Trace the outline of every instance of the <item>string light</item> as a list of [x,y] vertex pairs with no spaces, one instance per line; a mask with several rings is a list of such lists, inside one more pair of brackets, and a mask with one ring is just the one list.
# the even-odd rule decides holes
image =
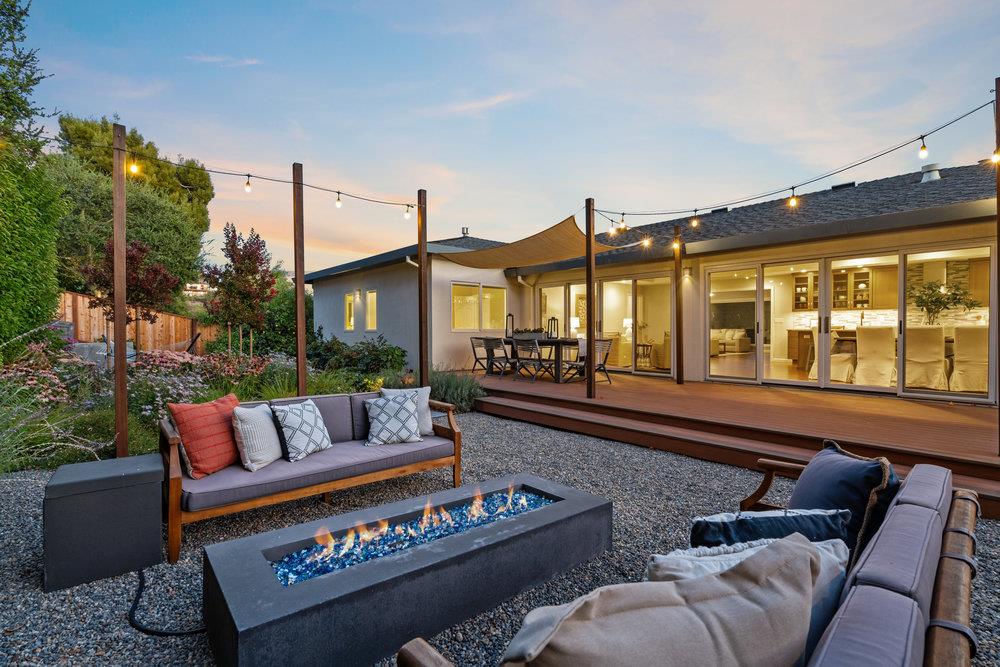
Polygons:
[[787,201],[787,205],[791,208],[795,209],[798,205],[798,199],[795,194],[795,189],[793,186],[791,189],[791,194]]
[[651,238],[647,237],[643,239],[641,243],[643,247],[647,248],[651,246],[652,242]]
[[927,158],[928,154],[928,150],[926,145],[925,136],[921,135],[920,137],[921,143],[918,153],[919,158],[923,159]]
[[130,165],[129,164],[129,169],[130,173],[134,175],[138,174],[139,170],[138,162],[132,161]]
[[672,244],[672,248],[676,251],[680,250],[681,246],[680,241],[676,239],[675,239]]
[[993,163],[996,164],[1000,163],[1000,148],[996,149],[996,151],[995,149],[990,158]]
[[408,205],[406,205],[405,210],[403,214],[404,219],[409,220],[411,216],[410,212],[410,208],[412,208]]
[[335,207],[339,209],[342,208],[343,204],[341,198],[341,193],[337,191],[337,198],[335,202]]
[[244,186],[244,191],[248,194],[252,192],[252,188],[250,178],[250,174],[247,174],[247,178],[245,183]]
[[694,211],[694,215],[690,221],[690,226],[693,228],[697,228],[701,222],[697,216],[698,211],[697,207]]

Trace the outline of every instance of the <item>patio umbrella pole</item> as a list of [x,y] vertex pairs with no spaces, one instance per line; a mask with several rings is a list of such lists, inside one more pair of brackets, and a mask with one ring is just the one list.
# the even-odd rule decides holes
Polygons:
[[126,164],[126,127],[116,122],[113,126],[113,259],[113,315],[114,363],[115,440],[117,457],[125,457],[129,455],[128,443],[126,341],[127,336],[126,263],[126,196],[125,192]]
[[585,368],[588,400],[596,397],[595,359],[596,325],[596,302],[594,290],[594,285],[596,269],[594,247],[595,249],[595,198],[587,198],[585,203],[586,211],[586,328],[587,353],[585,360]]
[[296,364],[297,394],[304,397],[307,393],[306,380],[306,327],[304,277],[304,224],[303,201],[303,165],[297,162],[292,164],[293,180],[293,226],[296,322]]
[[417,249],[419,270],[418,279],[418,299],[419,321],[418,342],[419,352],[419,386],[425,386],[429,385],[428,314],[429,303],[428,296],[428,290],[429,272],[427,246],[427,190],[419,189],[417,195]]
[[676,359],[674,372],[675,382],[679,385],[684,383],[683,319],[682,258],[683,244],[679,225],[675,225],[673,242],[674,264],[675,312],[675,320],[674,329],[676,333],[675,338]]

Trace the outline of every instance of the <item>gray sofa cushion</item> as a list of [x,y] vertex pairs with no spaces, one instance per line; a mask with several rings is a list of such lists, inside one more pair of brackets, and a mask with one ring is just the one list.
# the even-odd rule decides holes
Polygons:
[[860,584],[880,587],[908,597],[916,601],[924,617],[929,619],[935,578],[941,551],[943,526],[938,513],[934,510],[916,505],[896,505],[888,513],[882,527],[862,554],[846,582],[845,595],[850,587]]
[[351,400],[348,394],[335,394],[272,400],[271,405],[289,405],[296,404],[308,399],[312,400],[317,407],[333,443],[349,441],[355,439],[352,421]]
[[454,445],[450,440],[436,436],[427,436],[422,442],[377,446],[366,446],[363,441],[336,442],[333,447],[316,453],[294,463],[282,458],[251,474],[240,465],[234,465],[197,480],[183,477],[181,507],[188,512],[247,500],[275,493],[448,456],[454,454]]
[[916,464],[908,474],[902,487],[895,500],[895,504],[908,504],[921,506],[937,511],[943,523],[945,523],[949,512],[953,489],[952,470],[938,466],[926,464]]
[[809,663],[810,667],[822,666],[839,667],[846,665],[853,667],[905,667],[922,665],[923,659],[926,621],[914,600],[881,588],[868,586],[857,586],[849,590],[844,602],[827,628]]
[[353,439],[359,440],[363,440],[367,439],[369,431],[369,420],[364,401],[381,396],[378,392],[369,392],[367,393],[359,393],[350,395],[352,421],[353,425]]

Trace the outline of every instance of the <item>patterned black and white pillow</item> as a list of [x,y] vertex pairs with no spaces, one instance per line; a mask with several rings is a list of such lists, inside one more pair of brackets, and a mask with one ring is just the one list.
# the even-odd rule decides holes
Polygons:
[[397,395],[364,400],[368,414],[370,427],[366,446],[416,442],[422,441],[419,427],[418,410],[414,397],[408,394]]
[[294,462],[302,459],[310,454],[330,448],[332,444],[328,431],[315,403],[308,399],[300,403],[284,405],[272,405],[271,408],[282,430],[287,451],[288,460]]

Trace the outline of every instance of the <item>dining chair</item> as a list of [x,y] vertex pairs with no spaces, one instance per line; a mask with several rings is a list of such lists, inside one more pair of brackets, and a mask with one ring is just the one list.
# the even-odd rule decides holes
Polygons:
[[474,373],[477,368],[482,368],[484,372],[488,372],[487,364],[489,357],[486,346],[484,337],[470,337],[470,339],[473,355],[473,365],[472,370]]
[[522,371],[527,371],[533,383],[540,375],[547,374],[555,380],[554,359],[547,357],[543,357],[537,339],[514,339],[514,346],[515,354],[513,379],[517,380],[521,375]]
[[[837,339],[831,334],[830,373],[830,381],[845,383],[851,383],[854,377],[855,367],[854,355],[848,352],[833,352]],[[818,328],[814,326],[812,330],[813,343],[809,353],[812,358],[808,380],[818,380],[818,348],[819,340]]]
[[[563,382],[585,378],[586,362],[586,357],[588,353],[587,339],[579,339],[578,359],[564,364]],[[596,339],[594,344],[595,356],[595,374],[603,372],[608,383],[612,383],[610,376],[606,368],[606,364],[612,347],[612,339]]]
[[907,388],[916,388],[936,390],[948,390],[946,363],[944,327],[940,326],[913,326],[907,325],[905,329],[905,384]]
[[502,377],[507,369],[513,369],[513,363],[508,354],[506,346],[502,338],[482,338],[487,352],[487,374],[498,374]]
[[853,383],[856,385],[882,387],[894,386],[896,379],[896,371],[895,326],[859,326],[856,330],[856,360]]
[[953,349],[953,366],[949,383],[951,391],[959,392],[988,393],[988,368],[989,328],[985,326],[955,326]]

